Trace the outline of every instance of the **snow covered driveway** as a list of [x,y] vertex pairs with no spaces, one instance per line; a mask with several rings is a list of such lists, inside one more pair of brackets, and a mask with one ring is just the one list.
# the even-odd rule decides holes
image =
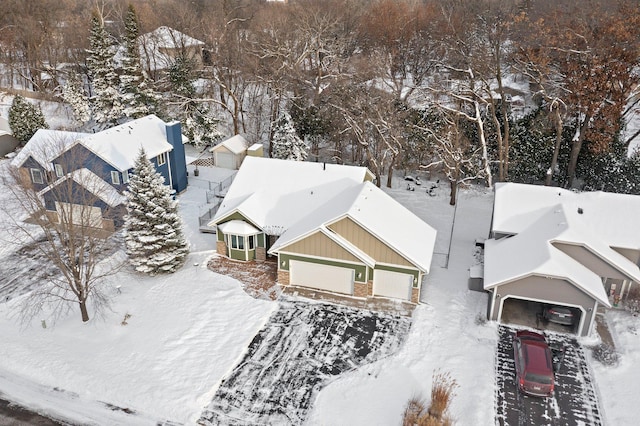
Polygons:
[[497,399],[496,423],[502,426],[548,425],[559,426],[587,425],[599,426],[603,424],[599,411],[594,386],[584,352],[573,336],[553,333],[544,333],[551,346],[564,346],[565,350],[564,360],[556,374],[556,384],[553,396],[545,399],[522,395],[517,389],[515,378],[515,365],[512,342],[516,329],[500,325],[499,330],[500,337],[496,357]]
[[282,298],[278,309],[251,342],[243,359],[224,380],[218,389],[212,401],[203,413],[198,423],[203,425],[232,424],[302,424],[317,392],[329,382],[340,374],[389,355],[398,350],[409,330],[411,319],[329,304]]

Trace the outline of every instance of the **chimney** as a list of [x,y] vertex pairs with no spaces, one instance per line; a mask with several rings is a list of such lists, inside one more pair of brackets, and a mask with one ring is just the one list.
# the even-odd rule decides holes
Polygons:
[[166,136],[167,140],[174,148],[168,153],[170,160],[170,171],[172,179],[171,180],[173,188],[178,194],[187,188],[187,174],[185,152],[182,139],[181,126],[180,121],[173,121],[166,124]]
[[584,210],[583,212],[583,208],[579,207],[578,208],[577,210],[578,214],[583,214]]

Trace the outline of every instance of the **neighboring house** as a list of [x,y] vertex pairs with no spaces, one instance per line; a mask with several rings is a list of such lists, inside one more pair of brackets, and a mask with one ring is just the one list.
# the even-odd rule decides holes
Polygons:
[[205,43],[187,35],[179,31],[166,26],[161,26],[151,32],[141,35],[139,39],[142,63],[143,67],[147,73],[155,79],[158,77],[158,72],[165,71],[174,63],[176,58],[183,57],[194,61],[197,70],[203,66],[203,48]]
[[217,252],[238,260],[265,260],[267,255],[277,257],[279,283],[283,285],[295,285],[361,297],[372,296],[390,297],[419,303],[421,280],[429,272],[435,241],[436,231],[373,184],[371,172],[367,168],[321,163],[288,161],[247,156],[210,225],[217,225]]
[[553,187],[498,182],[495,189],[495,197],[490,239],[485,242],[484,263],[484,288],[491,296],[488,311],[489,319],[501,321],[504,306],[515,300],[526,300],[538,303],[566,306],[581,314],[575,331],[580,335],[588,335],[592,328],[598,306],[610,307],[626,297],[630,289],[640,283],[640,230],[636,221],[640,214],[640,196],[598,192],[585,192],[579,193]]
[[88,203],[92,208],[91,217],[104,219],[102,228],[110,229],[121,227],[125,199],[120,194],[125,190],[139,150],[143,148],[156,169],[165,179],[165,183],[178,193],[187,188],[187,171],[180,122],[166,123],[153,114],[94,134],[79,133],[40,129],[13,160],[11,164],[19,169],[24,179],[32,184],[43,198],[48,211],[60,215],[66,206],[85,211]]
[[235,135],[221,142],[208,150],[212,153],[214,160],[214,165],[218,167],[236,170],[240,168],[243,160],[246,156],[249,145],[245,138],[240,135]]
[[4,156],[9,153],[14,151],[18,147],[20,143],[13,135],[7,119],[0,117],[0,156]]

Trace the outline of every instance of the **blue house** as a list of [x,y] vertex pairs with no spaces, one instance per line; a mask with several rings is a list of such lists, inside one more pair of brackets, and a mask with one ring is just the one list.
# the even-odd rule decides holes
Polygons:
[[57,219],[79,223],[80,218],[90,218],[92,226],[113,230],[121,226],[123,221],[125,197],[121,194],[126,188],[133,170],[135,160],[142,148],[159,173],[164,177],[166,184],[179,193],[187,188],[187,175],[183,136],[179,122],[166,123],[154,114],[93,134],[40,129],[13,160],[12,165],[19,168],[22,178],[36,189],[44,201],[47,212],[57,215]]

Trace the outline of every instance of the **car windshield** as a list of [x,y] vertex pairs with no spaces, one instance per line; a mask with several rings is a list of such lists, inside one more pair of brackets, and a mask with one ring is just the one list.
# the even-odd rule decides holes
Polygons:
[[525,377],[525,381],[531,382],[548,385],[552,384],[552,378],[549,376],[532,373],[527,373]]

